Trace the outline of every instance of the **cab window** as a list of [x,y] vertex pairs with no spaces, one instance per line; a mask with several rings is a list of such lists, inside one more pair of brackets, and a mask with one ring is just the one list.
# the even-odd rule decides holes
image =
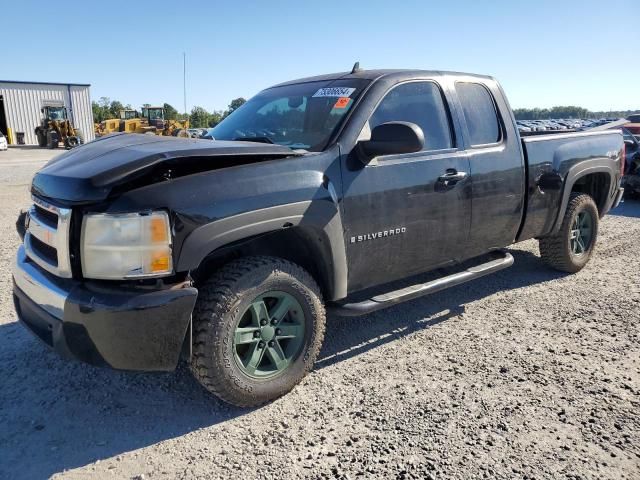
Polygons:
[[419,126],[423,131],[425,140],[424,151],[440,150],[453,148],[454,144],[451,131],[449,114],[441,91],[438,85],[431,81],[423,81],[400,84],[387,93],[370,118],[368,126],[371,130],[377,126],[386,122],[397,121],[411,122]]
[[455,87],[461,104],[470,138],[470,145],[477,146],[498,143],[501,139],[501,131],[494,102],[489,91],[482,84],[467,82],[458,82]]

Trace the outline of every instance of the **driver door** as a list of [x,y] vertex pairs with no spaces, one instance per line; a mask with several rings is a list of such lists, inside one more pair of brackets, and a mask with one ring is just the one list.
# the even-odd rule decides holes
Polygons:
[[[365,165],[360,160],[354,161],[355,149],[343,161],[343,197],[350,292],[385,283],[452,262],[468,238],[471,218],[471,201],[469,177],[469,162],[463,150],[457,147],[453,128],[445,97],[440,86],[433,80],[407,82],[393,86],[385,95],[364,127],[360,140],[365,140],[375,126],[391,121],[411,122],[422,128],[425,140],[423,151],[406,154],[379,156]],[[466,174],[465,178],[451,182],[444,179],[454,173]]]

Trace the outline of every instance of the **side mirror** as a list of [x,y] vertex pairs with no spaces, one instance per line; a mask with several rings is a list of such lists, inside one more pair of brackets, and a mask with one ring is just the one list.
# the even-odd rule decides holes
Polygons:
[[631,140],[624,140],[624,145],[625,143],[626,148],[633,148],[637,145]]
[[413,122],[388,122],[377,126],[372,130],[370,140],[362,141],[358,143],[359,149],[367,161],[377,156],[386,155],[410,153],[421,151],[424,147],[424,134],[421,128]]

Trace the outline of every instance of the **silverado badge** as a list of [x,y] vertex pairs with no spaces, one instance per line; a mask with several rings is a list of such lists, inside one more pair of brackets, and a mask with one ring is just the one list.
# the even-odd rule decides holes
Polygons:
[[363,235],[351,236],[350,243],[356,243],[388,237],[404,234],[406,231],[406,227],[400,227],[366,234]]

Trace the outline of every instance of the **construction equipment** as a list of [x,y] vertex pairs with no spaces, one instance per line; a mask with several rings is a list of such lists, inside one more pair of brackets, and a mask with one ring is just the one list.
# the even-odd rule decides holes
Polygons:
[[74,128],[67,115],[67,110],[62,102],[50,101],[45,101],[41,109],[43,116],[40,125],[35,128],[35,132],[39,147],[57,148],[61,141],[66,149],[70,149],[75,147],[84,143],[84,137],[82,133],[79,129]]
[[155,107],[149,106],[142,108],[142,113],[132,109],[120,110],[120,119],[109,119],[105,120],[99,124],[95,124],[95,130],[96,136],[100,136],[117,132],[133,133],[152,134],[168,136],[189,136],[186,130],[189,126],[188,120],[183,122],[175,120],[165,120],[165,112],[164,107]]
[[152,106],[142,107],[142,116],[149,127],[155,128],[155,131],[157,135],[188,137],[189,135],[187,131],[189,127],[189,121],[187,120],[182,122],[177,120],[165,120],[165,111],[164,107]]
[[142,120],[138,111],[131,109],[125,109],[119,111],[119,118],[107,119],[99,123],[95,123],[95,132],[96,136],[101,136],[116,132],[139,133],[146,133],[145,129],[142,128]]

